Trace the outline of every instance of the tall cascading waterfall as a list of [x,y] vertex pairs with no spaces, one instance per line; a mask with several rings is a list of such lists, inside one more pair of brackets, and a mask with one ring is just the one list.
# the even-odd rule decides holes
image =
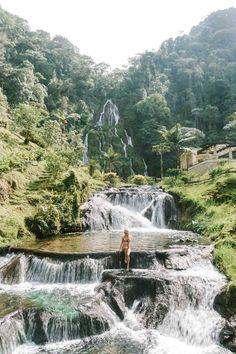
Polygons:
[[146,163],[144,159],[143,158],[144,170],[144,176],[148,176],[148,168]]
[[106,101],[103,107],[103,110],[100,115],[99,120],[97,123],[98,126],[102,126],[107,125],[110,127],[115,127],[119,122],[120,118],[118,108],[110,99]]
[[124,131],[126,137],[127,143],[127,144],[132,147],[133,147],[133,144],[131,136],[130,137],[125,129]]
[[[124,157],[128,159],[128,163],[130,163],[130,174],[133,175],[135,174],[133,170],[132,163],[132,158],[128,155],[130,155],[130,149],[134,150],[133,149],[133,144],[131,136],[129,136],[127,132],[120,123],[120,117],[118,107],[110,99],[105,102],[102,111],[96,124],[96,129],[102,129],[108,126],[110,134],[111,132],[117,141],[114,146],[106,141],[104,134],[99,139],[97,143],[100,156],[103,157],[106,152],[108,145],[113,147],[113,148],[117,149],[117,145],[120,146],[119,154],[123,155]],[[89,160],[89,141],[88,137],[89,133],[86,133],[84,140],[84,144],[83,163],[87,164]]]
[[172,196],[158,188],[145,186],[143,187],[122,188],[118,189],[115,188],[109,189],[103,192],[96,193],[87,204],[83,206],[84,214],[83,223],[91,230],[120,230],[125,228],[132,229],[141,229],[154,230],[157,228],[168,228],[169,221],[177,221],[177,213],[174,200]]
[[[123,150],[124,156],[126,159],[128,156],[127,145],[133,147],[132,138],[128,135],[126,130],[124,130],[124,134],[126,138],[127,142],[126,143],[123,139],[121,135],[120,137],[117,129],[120,119],[118,108],[110,99],[106,101],[104,105],[98,121],[96,126],[101,127],[108,126],[109,128],[114,130],[114,136],[118,138],[119,138]],[[104,149],[103,145],[101,141],[99,141],[100,152]],[[132,170],[131,173],[132,175]]]

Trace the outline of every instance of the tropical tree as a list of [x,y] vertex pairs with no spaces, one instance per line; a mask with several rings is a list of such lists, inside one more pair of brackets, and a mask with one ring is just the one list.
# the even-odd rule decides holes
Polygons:
[[7,98],[3,93],[2,89],[0,87],[0,123],[6,126],[9,119],[10,118],[9,109]]
[[236,112],[235,112],[229,116],[229,121],[223,128],[226,133],[227,138],[234,141],[235,143],[236,137]]
[[17,107],[14,111],[14,115],[16,124],[24,130],[22,132],[25,138],[24,144],[28,144],[32,138],[36,130],[38,124],[41,119],[43,119],[43,115],[45,115],[47,111],[43,111],[34,105],[21,103]]
[[169,149],[169,151],[174,152],[176,157],[177,168],[180,168],[180,158],[181,154],[185,147],[189,146],[189,143],[195,142],[200,139],[204,138],[204,136],[203,132],[198,129],[194,128],[183,127],[178,123],[170,129],[169,130],[165,127],[159,130],[159,134],[161,135],[162,143],[164,143]]
[[111,146],[110,146],[107,151],[104,155],[104,157],[107,163],[107,168],[109,172],[113,172],[111,171],[113,170],[115,165],[120,162],[118,160],[120,155],[114,151],[113,147]]
[[164,154],[170,151],[170,147],[165,143],[161,143],[156,145],[155,144],[152,148],[152,151],[156,153],[157,154],[159,154],[160,158],[160,170],[161,180],[163,177],[163,170],[164,166],[163,161],[163,154]]

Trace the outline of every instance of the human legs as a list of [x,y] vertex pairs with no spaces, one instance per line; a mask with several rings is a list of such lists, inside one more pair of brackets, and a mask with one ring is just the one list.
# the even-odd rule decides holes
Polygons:
[[127,253],[128,249],[124,249],[124,254],[125,258],[124,262],[125,260],[125,264],[127,264],[128,254]]
[[127,249],[126,257],[127,271],[129,271],[130,261],[130,249]]

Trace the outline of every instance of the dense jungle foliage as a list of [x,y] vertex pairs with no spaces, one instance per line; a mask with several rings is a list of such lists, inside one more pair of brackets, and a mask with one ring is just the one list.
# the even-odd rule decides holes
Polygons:
[[[236,143],[236,8],[215,12],[191,30],[190,34],[165,41],[157,51],[146,52],[131,59],[128,66],[111,71],[106,63],[96,64],[90,57],[80,54],[79,50],[65,38],[58,36],[52,38],[44,31],[31,31],[26,21],[5,11],[0,8],[0,198],[0,242],[7,245],[12,238],[20,238],[28,235],[25,224],[30,231],[42,236],[79,229],[79,207],[94,190],[119,183],[119,176],[130,183],[143,184],[155,182],[142,174],[148,170],[149,175],[158,176],[177,172],[180,154],[185,145],[227,142]],[[118,111],[112,117],[113,123],[104,115],[104,125],[99,124],[105,103],[111,100],[118,107],[120,114],[119,124],[116,125]],[[88,166],[83,164],[84,146],[89,156]]]
[[[152,146],[161,142],[161,138],[157,131],[165,126],[169,129],[178,123],[185,127],[198,128],[206,134],[202,143],[210,143],[226,141],[236,142],[235,124],[236,94],[236,8],[231,8],[212,14],[191,30],[190,34],[166,40],[157,51],[146,52],[131,59],[127,68],[112,70],[104,63],[95,64],[90,57],[80,54],[79,50],[65,38],[58,36],[51,38],[49,34],[43,31],[32,32],[25,21],[0,9],[0,84],[1,88],[0,97],[1,121],[10,120],[25,138],[25,143],[32,141],[41,146],[58,145],[57,156],[59,160],[71,159],[76,151],[81,159],[81,141],[87,131],[96,134],[96,124],[103,106],[107,99],[111,99],[118,106],[123,126],[132,138],[135,152],[126,158],[120,156],[121,163],[114,164],[114,170],[127,178],[121,167],[132,157],[135,173],[142,173],[137,156],[147,162],[149,174],[158,176],[160,159],[152,150]],[[174,154],[169,151],[166,168],[175,167],[176,163]],[[73,154],[65,156],[69,146],[73,146]],[[96,159],[97,164],[101,162],[91,150],[90,158]]]
[[[216,169],[199,179],[178,170],[180,154],[185,145],[228,142],[236,144],[236,8],[214,12],[191,30],[190,34],[167,40],[161,45],[159,50],[142,53],[131,59],[127,67],[111,71],[106,63],[96,64],[90,57],[80,54],[79,50],[65,38],[58,36],[52,38],[44,31],[31,31],[26,21],[5,11],[0,8],[0,246],[11,245],[21,242],[34,234],[42,238],[65,232],[80,230],[80,207],[94,191],[113,185],[119,185],[122,177],[129,183],[141,184],[155,183],[154,179],[143,175],[146,170],[152,176],[167,176],[163,181],[163,186],[177,195],[183,208],[183,226],[207,236],[216,243],[215,258],[217,263],[235,284],[235,177],[230,175],[236,170],[224,170]],[[117,126],[106,124],[98,125],[106,100],[111,100],[119,108],[120,120]],[[82,163],[85,147],[90,160],[86,166]]]

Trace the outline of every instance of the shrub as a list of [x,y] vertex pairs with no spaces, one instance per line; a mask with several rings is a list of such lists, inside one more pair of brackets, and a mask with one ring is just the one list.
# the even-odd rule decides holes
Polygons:
[[147,183],[147,178],[145,176],[141,175],[136,175],[132,177],[131,182],[137,185],[146,185]]
[[218,167],[211,169],[209,172],[209,176],[213,179],[221,175],[223,171],[222,167]]
[[192,220],[189,224],[186,225],[187,229],[190,230],[199,234],[203,234],[206,228],[206,227],[203,221],[196,220]]
[[183,172],[179,169],[173,168],[172,169],[168,169],[167,171],[167,175],[169,176],[176,177],[180,176],[182,173]]
[[92,160],[92,158],[89,162],[89,167],[88,165],[89,171],[89,175],[92,176],[94,175],[95,171],[100,169],[100,167],[99,163],[95,160]]
[[117,183],[119,179],[117,174],[114,172],[107,172],[109,173],[105,173],[103,176],[103,179],[104,181],[109,183],[110,185],[115,186]]
[[100,180],[104,179],[103,178],[103,176],[100,170],[96,169],[93,174],[93,178]]
[[57,203],[60,214],[60,219],[61,229],[66,230],[68,230],[76,224],[77,218],[79,213],[79,209],[78,196],[75,190],[72,194],[72,192],[68,193],[63,193],[63,195],[57,199]]
[[229,177],[221,181],[216,183],[214,190],[211,193],[212,198],[216,201],[221,202],[230,201],[234,203],[236,203],[236,177]]
[[9,161],[6,157],[2,156],[0,158],[0,175],[9,171],[10,170]]
[[77,184],[78,184],[77,178],[74,172],[75,171],[70,171],[68,176],[64,178],[64,180],[62,182],[65,189],[68,190],[73,189],[76,185]]
[[43,138],[39,135],[35,133],[31,135],[31,140],[30,138],[31,142],[32,142],[43,148],[47,147],[46,146],[46,143]]
[[59,154],[53,153],[51,154],[49,154],[46,158],[46,171],[50,174],[51,174],[52,179],[56,179],[63,171],[65,171],[68,166],[68,165],[65,158]]
[[48,205],[43,205],[39,207],[37,212],[33,217],[29,217],[25,218],[25,224],[29,231],[36,235],[36,237],[41,239],[50,237],[54,236],[58,234],[60,230],[60,221],[59,212],[57,208],[53,205],[51,204],[46,204]]

